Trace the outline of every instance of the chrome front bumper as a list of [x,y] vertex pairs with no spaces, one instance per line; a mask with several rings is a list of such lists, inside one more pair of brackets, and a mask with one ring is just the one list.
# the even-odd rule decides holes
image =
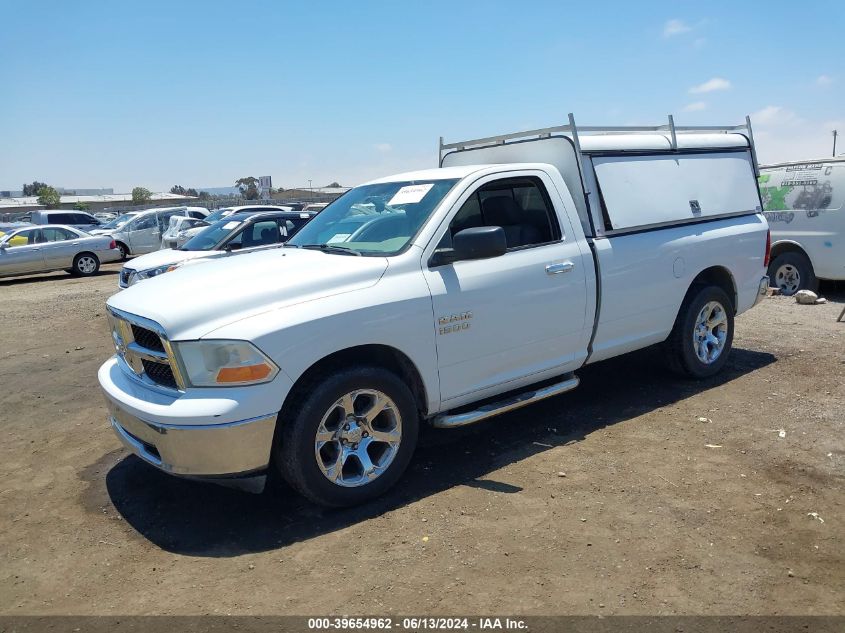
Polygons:
[[226,478],[251,475],[266,469],[269,463],[276,421],[275,415],[223,424],[207,425],[177,425],[153,423],[143,420],[119,407],[115,402],[107,398],[111,424],[118,437],[130,451],[146,462],[166,472],[176,475],[210,478]]

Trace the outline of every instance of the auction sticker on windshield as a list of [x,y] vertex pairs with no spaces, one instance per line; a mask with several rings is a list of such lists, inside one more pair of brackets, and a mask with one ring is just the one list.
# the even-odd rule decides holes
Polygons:
[[433,182],[428,184],[412,185],[404,186],[400,188],[387,204],[389,205],[408,204],[414,204],[420,202],[433,186]]

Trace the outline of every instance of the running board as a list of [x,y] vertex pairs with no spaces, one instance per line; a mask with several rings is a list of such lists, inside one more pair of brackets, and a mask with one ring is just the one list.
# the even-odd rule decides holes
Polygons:
[[566,380],[540,388],[530,390],[484,405],[477,409],[459,414],[441,414],[434,417],[432,425],[438,428],[454,428],[471,424],[514,410],[550,397],[558,395],[575,389],[579,383],[579,378],[572,373]]

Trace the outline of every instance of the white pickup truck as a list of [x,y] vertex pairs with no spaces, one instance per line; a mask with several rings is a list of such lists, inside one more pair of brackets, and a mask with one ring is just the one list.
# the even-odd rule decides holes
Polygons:
[[262,485],[268,468],[276,468],[293,487],[315,502],[331,506],[357,504],[382,493],[397,481],[412,458],[420,422],[448,428],[471,423],[576,388],[581,366],[662,342],[671,366],[692,377],[708,377],[723,368],[731,348],[735,316],[753,306],[767,290],[768,230],[756,184],[756,166],[750,123],[734,128],[683,128],[670,125],[650,128],[576,128],[570,114],[570,125],[440,146],[440,168],[387,177],[356,187],[328,206],[283,247],[178,270],[110,297],[108,307],[116,353],[98,371],[114,430],[129,450],[151,465],[176,475]]

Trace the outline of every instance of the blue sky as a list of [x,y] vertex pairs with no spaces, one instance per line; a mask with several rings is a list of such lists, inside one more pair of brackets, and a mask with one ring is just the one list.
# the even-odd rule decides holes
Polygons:
[[734,124],[752,113],[761,161],[800,159],[830,154],[832,129],[838,126],[845,144],[845,2],[650,2],[436,1],[422,2],[146,1],[134,2],[0,0],[0,189],[16,189],[35,179],[64,187],[111,187],[122,192],[141,185],[158,192],[178,183],[187,187],[226,186],[242,175],[271,175],[275,186],[323,185],[336,180],[345,185],[403,170],[435,166],[437,137],[455,140],[563,123],[570,110],[581,124],[659,124],[670,111],[681,124]]

